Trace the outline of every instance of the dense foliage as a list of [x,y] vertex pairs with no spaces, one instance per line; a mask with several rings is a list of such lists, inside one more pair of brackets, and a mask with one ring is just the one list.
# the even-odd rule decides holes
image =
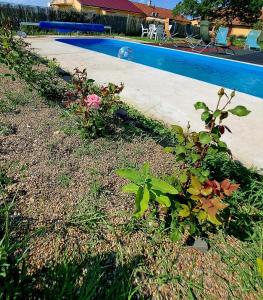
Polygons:
[[230,24],[235,18],[239,18],[242,22],[249,23],[256,23],[261,14],[261,10],[263,6],[263,0],[211,0],[203,0],[199,1],[195,0],[183,0],[178,3],[174,9],[174,14],[180,14],[189,15],[193,17],[200,17],[204,19],[208,18],[225,20],[226,23]]

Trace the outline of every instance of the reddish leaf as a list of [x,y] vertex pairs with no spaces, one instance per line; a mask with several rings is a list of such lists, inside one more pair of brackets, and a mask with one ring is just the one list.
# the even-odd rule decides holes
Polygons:
[[214,217],[215,217],[219,210],[221,210],[227,207],[227,205],[222,202],[220,198],[215,198],[211,199],[203,199],[202,202],[202,209],[203,209],[210,215]]
[[221,182],[221,187],[223,191],[226,196],[231,196],[233,192],[237,190],[238,189],[240,185],[238,184],[233,184],[227,179],[225,179],[225,180]]
[[224,134],[225,130],[225,127],[223,126],[219,126],[219,130],[221,134]]
[[210,181],[212,180],[208,180],[206,183],[206,185],[210,186],[211,188],[212,186],[213,192],[214,194],[219,195],[220,193],[220,188],[221,190],[219,182],[215,181],[217,180]]

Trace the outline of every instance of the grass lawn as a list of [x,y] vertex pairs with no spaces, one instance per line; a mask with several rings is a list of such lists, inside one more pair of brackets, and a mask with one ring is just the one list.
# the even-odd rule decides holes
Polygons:
[[[230,175],[244,185],[230,200],[238,207],[239,213],[231,232],[227,234],[222,231],[216,234],[209,233],[210,248],[208,252],[203,253],[186,244],[187,233],[180,242],[173,242],[167,233],[166,228],[151,215],[140,221],[133,221],[134,203],[133,197],[121,192],[121,186],[126,182],[115,174],[116,169],[126,167],[139,167],[146,161],[151,164],[154,174],[172,173],[174,157],[170,154],[164,153],[163,147],[144,130],[132,131],[127,135],[121,131],[114,136],[88,141],[80,138],[73,118],[69,119],[64,117],[64,108],[42,98],[23,81],[18,79],[1,78],[0,85],[1,104],[0,109],[0,155],[1,181],[6,183],[6,196],[9,202],[13,201],[10,217],[10,236],[17,241],[26,236],[24,248],[28,254],[26,261],[29,269],[23,280],[24,284],[19,298],[28,298],[51,299],[55,294],[58,299],[260,299],[263,295],[263,282],[257,270],[256,259],[263,255],[262,199],[263,179],[259,176],[235,163],[230,163],[220,158],[213,162],[215,172],[222,176]],[[15,290],[16,282],[10,281],[10,288]],[[0,66],[0,74],[7,71],[4,66]],[[3,198],[0,197],[0,207],[3,212]]]

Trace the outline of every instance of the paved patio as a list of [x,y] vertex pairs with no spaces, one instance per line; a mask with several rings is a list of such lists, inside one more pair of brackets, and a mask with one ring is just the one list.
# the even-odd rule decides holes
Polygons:
[[[122,94],[122,99],[126,102],[134,106],[147,115],[163,121],[169,124],[178,124],[185,127],[190,120],[193,130],[198,130],[202,129],[202,123],[200,119],[200,113],[196,111],[193,106],[196,101],[203,101],[212,107],[216,105],[218,86],[186,77],[116,58],[70,45],[54,41],[56,37],[33,37],[28,39],[37,53],[50,58],[56,58],[64,70],[72,72],[76,67],[83,68],[87,68],[89,76],[101,84],[109,82],[117,83],[124,82],[125,88]],[[233,105],[244,105],[253,112],[248,116],[244,118],[232,117],[227,121],[227,125],[232,129],[233,134],[226,133],[224,139],[231,149],[235,157],[248,166],[254,166],[263,170],[263,99],[255,97],[242,93],[238,93]]]
[[172,49],[176,49],[191,52],[197,53],[201,51],[202,51],[202,54],[211,56],[215,56],[221,58],[234,60],[253,64],[262,65],[263,67],[263,52],[261,51],[255,51],[242,49],[235,47],[231,47],[234,51],[234,56],[231,50],[226,50],[226,52],[222,49],[218,48],[218,52],[215,47],[204,49],[201,47],[197,48],[194,50],[185,44],[175,43],[177,42],[171,43],[172,42],[164,43],[160,43],[159,45],[155,43],[148,43],[148,42],[144,44],[149,44],[153,46],[159,46]]

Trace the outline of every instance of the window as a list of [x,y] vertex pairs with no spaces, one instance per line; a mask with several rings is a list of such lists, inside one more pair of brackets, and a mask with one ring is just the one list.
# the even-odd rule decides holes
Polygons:
[[158,17],[159,16],[158,12],[152,12],[152,16],[154,17]]

